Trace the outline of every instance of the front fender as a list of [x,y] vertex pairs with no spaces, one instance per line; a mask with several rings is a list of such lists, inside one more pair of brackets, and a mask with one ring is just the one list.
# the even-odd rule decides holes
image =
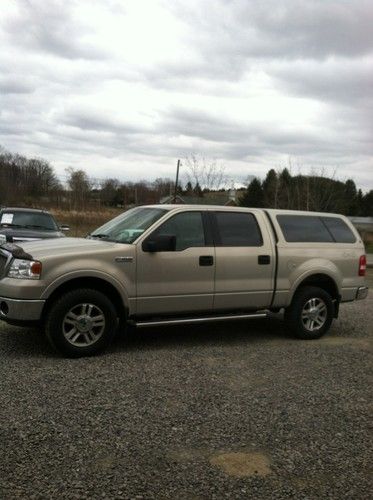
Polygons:
[[73,271],[62,275],[57,278],[50,283],[44,290],[42,294],[41,299],[46,300],[51,296],[54,291],[58,289],[61,285],[78,278],[95,278],[100,279],[112,285],[117,291],[122,299],[124,305],[128,310],[130,306],[128,292],[121,282],[111,275],[104,272],[92,269],[87,269],[85,270]]

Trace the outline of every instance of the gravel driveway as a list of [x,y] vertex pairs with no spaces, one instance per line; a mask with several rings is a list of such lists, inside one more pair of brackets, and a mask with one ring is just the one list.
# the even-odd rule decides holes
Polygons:
[[0,325],[0,498],[155,498],[159,499],[256,498],[340,498],[368,499],[372,488],[369,477],[372,460],[369,427],[369,416],[372,381],[371,356],[373,294],[365,302],[344,305],[329,335],[318,341],[293,340],[278,319],[181,328],[154,329],[138,332],[136,339],[130,341],[118,340],[105,355],[89,359],[67,360],[55,356],[38,332]]

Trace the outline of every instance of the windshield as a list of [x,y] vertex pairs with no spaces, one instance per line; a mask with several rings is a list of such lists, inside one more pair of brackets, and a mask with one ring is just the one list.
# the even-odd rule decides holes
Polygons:
[[113,219],[97,229],[88,236],[91,238],[95,238],[123,243],[132,243],[146,230],[154,223],[164,215],[168,211],[158,208],[144,208],[138,207],[128,211]]
[[5,211],[1,213],[0,222],[0,227],[14,227],[32,229],[37,229],[54,231],[58,230],[55,222],[52,216],[47,213],[15,211]]

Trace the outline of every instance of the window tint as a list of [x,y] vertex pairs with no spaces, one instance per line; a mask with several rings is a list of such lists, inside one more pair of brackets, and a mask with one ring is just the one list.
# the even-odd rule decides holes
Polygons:
[[219,240],[217,243],[219,246],[262,246],[262,237],[255,217],[251,214],[248,213],[220,212],[215,213],[220,242]]
[[342,219],[335,217],[322,217],[322,220],[328,229],[335,241],[339,243],[352,243],[356,242],[356,239],[350,228],[347,225]]
[[172,235],[176,236],[176,251],[180,251],[190,247],[200,247],[205,246],[205,237],[202,216],[201,212],[185,212],[176,215],[167,221],[159,228],[154,233],[158,235]]
[[277,218],[285,238],[287,242],[332,242],[334,241],[330,233],[322,221],[320,217],[314,216],[290,215],[278,215]]

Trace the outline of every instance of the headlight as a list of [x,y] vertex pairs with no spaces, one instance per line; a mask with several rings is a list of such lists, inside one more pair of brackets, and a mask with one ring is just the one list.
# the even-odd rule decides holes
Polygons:
[[20,259],[14,259],[11,264],[10,268],[8,272],[8,277],[12,278],[21,279],[40,279],[41,272],[42,270],[42,266],[41,262],[36,261],[32,261]]

